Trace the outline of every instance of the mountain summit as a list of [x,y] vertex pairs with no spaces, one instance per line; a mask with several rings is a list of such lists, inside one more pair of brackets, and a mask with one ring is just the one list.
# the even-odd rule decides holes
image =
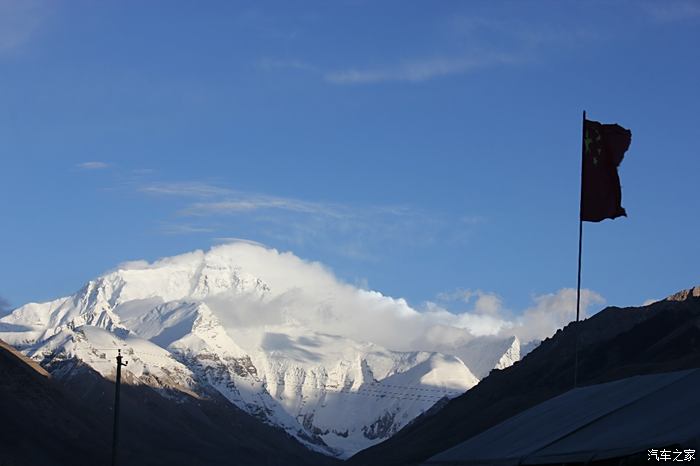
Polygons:
[[28,303],[0,320],[0,338],[19,348],[59,378],[70,378],[75,368],[85,364],[106,378],[114,378],[116,349],[121,349],[129,363],[124,376],[126,383],[160,388],[163,396],[176,397],[178,393],[204,398],[219,396],[266,423],[279,427],[313,450],[343,458],[386,439],[443,398],[454,398],[472,387],[493,368],[504,368],[520,358],[518,338],[474,337],[466,330],[451,328],[452,332],[462,332],[459,345],[432,344],[422,336],[421,316],[403,301],[341,283],[320,264],[303,261],[294,255],[246,243],[234,243],[150,262],[128,262],[88,283],[74,295],[42,304]]

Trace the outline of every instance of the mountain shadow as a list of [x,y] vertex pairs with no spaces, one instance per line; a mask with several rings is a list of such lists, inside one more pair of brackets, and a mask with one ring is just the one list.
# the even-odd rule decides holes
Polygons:
[[[320,466],[341,464],[338,460],[311,451],[283,431],[265,424],[215,394],[204,399],[171,390],[166,394],[152,387],[123,383],[121,392],[119,464],[140,466],[241,465],[301,465]],[[2,415],[0,426],[0,466],[69,465],[73,466],[110,464],[114,392],[114,384],[79,361],[69,360],[50,366],[52,376],[41,367],[3,342],[0,346],[0,411]]]

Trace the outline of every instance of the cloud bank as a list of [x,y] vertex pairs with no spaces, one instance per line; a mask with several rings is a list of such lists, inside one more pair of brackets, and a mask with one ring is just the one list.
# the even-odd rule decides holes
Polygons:
[[[431,302],[426,304],[427,314],[437,321],[453,327],[467,329],[473,336],[504,336],[515,335],[524,343],[534,340],[541,340],[550,336],[576,318],[576,290],[572,288],[565,288],[551,293],[533,296],[531,305],[522,310],[511,310],[506,307],[501,297],[494,293],[477,290],[457,290],[453,292],[438,294],[438,300],[446,303],[457,302],[461,305],[461,311],[449,312],[444,306]],[[587,317],[588,309],[595,305],[599,305],[605,302],[602,296],[592,290],[585,289],[581,291],[581,318]]]
[[[141,270],[201,261],[237,269],[250,276],[261,279],[271,289],[265,296],[235,292],[217,294],[205,300],[228,329],[239,338],[259,338],[259,329],[274,326],[298,326],[321,333],[343,336],[354,340],[371,342],[395,350],[437,350],[466,343],[475,337],[490,335],[503,337],[517,335],[524,344],[534,339],[544,339],[575,318],[575,289],[565,289],[534,297],[530,306],[520,311],[508,310],[499,296],[493,293],[469,290],[443,294],[443,298],[457,300],[463,307],[457,311],[448,311],[445,305],[428,302],[420,309],[412,306],[404,299],[385,296],[379,292],[366,290],[341,281],[323,264],[304,260],[289,252],[282,252],[249,242],[236,242],[213,247],[207,254],[201,251],[159,261],[153,264],[135,263],[121,266]],[[589,307],[605,302],[601,296],[591,290],[582,290],[583,316]]]

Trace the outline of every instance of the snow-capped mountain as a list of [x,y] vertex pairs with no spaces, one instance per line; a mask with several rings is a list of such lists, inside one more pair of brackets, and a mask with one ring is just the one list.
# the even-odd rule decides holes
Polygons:
[[[89,282],[74,295],[45,303],[24,305],[0,320],[0,336],[48,368],[70,366],[55,363],[71,360],[84,362],[105,377],[113,377],[115,352],[118,348],[130,363],[124,370],[124,382],[163,388],[164,397],[178,392],[199,397],[216,390],[236,406],[287,432],[312,449],[345,458],[392,435],[443,397],[455,397],[472,387],[493,368],[504,368],[519,359],[519,342],[514,337],[503,339],[493,337],[472,339],[464,329],[463,346],[431,345],[418,338],[417,323],[421,317],[404,302],[342,284],[319,264],[305,262],[293,255],[245,243],[235,243],[152,262],[132,262]],[[406,336],[401,349],[381,335],[398,333]]]
[[491,336],[481,336],[471,340],[466,344],[452,348],[444,348],[444,350],[456,355],[467,365],[475,376],[481,379],[487,376],[492,369],[503,369],[510,366],[521,358],[521,350],[520,343],[517,337],[502,338]]

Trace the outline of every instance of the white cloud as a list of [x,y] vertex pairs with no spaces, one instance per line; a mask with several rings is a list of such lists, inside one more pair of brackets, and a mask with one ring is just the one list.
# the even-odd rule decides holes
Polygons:
[[[450,312],[435,303],[427,303],[427,313],[444,324],[467,329],[474,335],[516,335],[524,344],[536,338],[540,340],[553,335],[556,331],[575,319],[576,299],[576,289],[566,288],[556,292],[533,297],[533,305],[519,313],[505,307],[503,300],[499,295],[479,290],[460,289],[438,294],[438,300],[449,303],[471,304],[471,307],[458,313]],[[586,318],[589,307],[606,302],[599,294],[584,288],[581,292],[581,318]]]
[[327,81],[336,84],[367,84],[388,81],[420,82],[442,76],[466,73],[484,67],[517,62],[515,57],[505,54],[489,53],[491,54],[481,53],[463,57],[439,57],[408,60],[394,64],[370,68],[354,68],[329,72],[323,76]]
[[[450,344],[445,339],[445,328],[460,329],[468,333],[459,334],[451,331],[453,337],[463,342],[474,336],[498,335],[513,325],[505,316],[507,312],[501,305],[500,299],[494,294],[484,292],[481,303],[478,297],[472,309],[450,312],[445,308],[433,302],[427,302],[423,314],[430,326],[438,326],[443,328],[438,333],[441,337],[433,343],[437,344],[441,341],[445,344]],[[436,329],[431,328],[426,330],[428,334],[436,334]],[[485,307],[489,312],[483,313]]]
[[226,257],[247,273],[264,281],[271,288],[271,294],[264,299],[236,294],[215,297],[206,302],[215,311],[224,324],[234,332],[245,334],[247,329],[265,325],[298,325],[313,329],[318,332],[347,337],[360,341],[370,341],[390,348],[410,349],[415,342],[423,339],[426,321],[423,315],[410,307],[405,300],[387,297],[377,292],[364,290],[340,281],[323,264],[303,260],[291,253],[286,253],[246,243],[234,243],[212,248],[212,252],[219,257]]
[[475,296],[476,298],[473,308],[471,312],[476,314],[496,316],[502,313],[503,309],[503,304],[502,299],[497,294],[493,293],[485,292],[481,290],[459,289],[451,292],[443,292],[438,294],[437,299],[444,302],[453,302],[457,301],[469,304]]
[[125,261],[121,263],[114,269],[109,271],[128,269],[131,270],[144,270],[150,268],[151,264],[147,261],[143,260],[135,260],[131,261]]
[[473,314],[493,316],[498,316],[502,314],[504,310],[503,305],[503,299],[495,293],[490,293],[480,290],[466,290],[461,288],[454,291],[448,292],[443,292],[438,294],[438,300],[448,303],[455,302],[455,301],[468,304],[475,298],[473,308],[469,311]]
[[[525,310],[516,320],[512,332],[519,337],[521,341],[526,342],[535,339],[542,339],[551,335],[557,330],[576,318],[576,290],[572,288],[566,288],[553,293],[534,297],[534,305]],[[581,319],[588,317],[588,309],[594,305],[599,305],[605,302],[604,298],[596,292],[586,289],[581,289],[580,306]]]
[[[209,304],[227,325],[244,333],[246,328],[262,325],[300,325],[324,333],[343,336],[361,341],[370,341],[394,350],[433,350],[464,343],[477,336],[494,335],[502,336],[517,335],[524,343],[532,339],[544,339],[575,318],[575,290],[567,289],[533,298],[533,305],[521,313],[515,313],[505,308],[502,299],[493,293],[476,292],[472,309],[455,314],[434,303],[427,303],[422,311],[416,310],[403,299],[385,296],[378,292],[366,290],[338,280],[332,272],[320,263],[306,261],[289,252],[285,253],[246,242],[238,242],[212,248],[212,252],[218,256],[227,258],[246,272],[261,279],[270,286],[272,294],[264,299],[235,295],[212,298]],[[582,307],[585,311],[589,306],[604,302],[601,296],[589,290],[582,290]]]
[[90,161],[86,162],[80,163],[76,165],[77,168],[85,170],[97,170],[106,169],[110,167],[109,163],[98,161]]
[[501,312],[503,305],[502,299],[494,293],[484,293],[480,292],[477,296],[474,308],[474,312],[478,315],[487,316],[498,316]]
[[355,279],[354,284],[355,287],[360,289],[363,290],[369,290],[370,288],[368,279],[365,277],[360,277]]
[[[275,326],[296,326],[303,330],[344,337],[363,342],[371,342],[393,350],[408,351],[422,350],[443,351],[463,345],[478,336],[504,336],[517,335],[524,344],[531,339],[544,339],[574,318],[572,305],[575,300],[575,290],[566,289],[533,298],[533,305],[521,313],[514,313],[504,307],[503,302],[493,293],[483,293],[476,297],[473,308],[459,313],[451,312],[434,303],[428,303],[420,311],[409,305],[405,299],[388,297],[376,291],[366,290],[367,284],[360,281],[358,286],[343,282],[321,263],[304,260],[289,252],[282,252],[247,241],[236,242],[215,246],[208,252],[199,251],[162,259],[152,264],[142,261],[120,264],[119,269],[137,269],[140,277],[150,283],[159,282],[144,274],[145,270],[168,266],[168,289],[172,289],[172,280],[189,280],[189,275],[171,272],[199,268],[204,257],[219,271],[227,265],[238,270],[244,280],[261,279],[270,289],[264,296],[232,290],[210,296],[204,300],[233,336],[247,345],[255,345],[264,332]],[[585,308],[603,299],[595,293],[584,289],[582,304]],[[486,304],[479,304],[479,298],[484,298]],[[156,272],[155,277],[164,277],[162,273]]]

